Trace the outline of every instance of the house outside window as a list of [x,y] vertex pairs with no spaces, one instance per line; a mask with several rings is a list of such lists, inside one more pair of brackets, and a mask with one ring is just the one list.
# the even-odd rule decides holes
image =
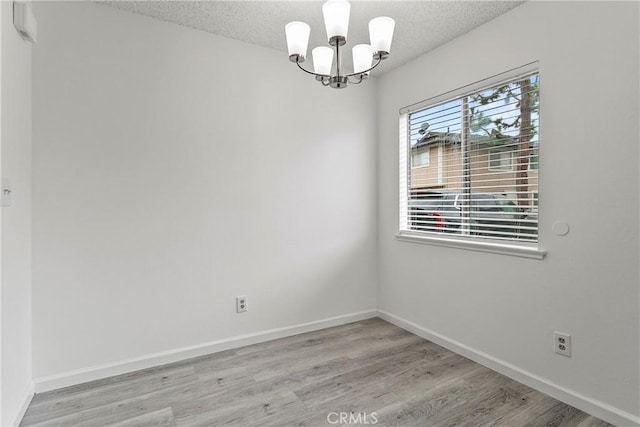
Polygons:
[[[499,242],[503,245],[537,248],[538,235],[539,103],[539,76],[535,67],[529,66],[526,71],[520,70],[490,79],[403,109],[400,116],[400,201],[399,236],[413,236],[421,238],[490,244]],[[427,162],[431,161],[428,174],[416,167],[424,162],[416,153],[429,153]]]

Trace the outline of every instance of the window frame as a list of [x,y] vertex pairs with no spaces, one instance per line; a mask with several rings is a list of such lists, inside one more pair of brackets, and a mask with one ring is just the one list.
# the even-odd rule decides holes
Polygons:
[[[538,222],[538,237],[537,242],[525,242],[517,240],[494,240],[469,236],[446,235],[444,236],[409,230],[407,226],[409,217],[408,210],[409,201],[408,192],[408,181],[411,171],[411,157],[409,138],[409,117],[411,113],[468,96],[483,90],[504,84],[535,73],[540,77],[539,65],[537,61],[473,83],[400,109],[399,132],[399,222],[398,231],[395,236],[398,241],[432,245],[523,257],[542,260],[545,256],[547,251],[541,248],[541,242],[540,223]],[[538,146],[538,160],[540,155],[540,147]]]

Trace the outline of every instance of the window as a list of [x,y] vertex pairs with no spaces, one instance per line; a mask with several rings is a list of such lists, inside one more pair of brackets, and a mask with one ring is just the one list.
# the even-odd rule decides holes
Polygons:
[[511,171],[512,169],[513,151],[506,150],[500,149],[493,149],[489,151],[489,164],[488,168],[490,171],[505,172]]
[[538,169],[539,157],[538,151],[537,144],[532,144],[532,148],[529,155],[529,170],[533,170],[537,171]]
[[412,168],[417,167],[429,166],[430,160],[430,154],[428,149],[420,152],[416,149],[412,154],[412,158],[411,162]]
[[[498,244],[502,247],[537,248],[538,234],[539,104],[539,75],[532,65],[522,68],[403,109],[400,115],[400,237],[406,236],[435,241],[470,242],[479,247]],[[435,169],[427,174],[413,168],[429,162],[428,153],[426,159],[419,158],[419,153],[438,152],[437,161],[428,169]]]

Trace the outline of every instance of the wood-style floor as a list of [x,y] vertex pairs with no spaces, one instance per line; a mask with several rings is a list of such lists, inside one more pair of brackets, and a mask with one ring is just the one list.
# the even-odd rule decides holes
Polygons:
[[21,426],[217,426],[262,427],[358,425],[403,426],[608,426],[604,422],[377,318],[218,353],[198,358],[36,395],[28,409]]

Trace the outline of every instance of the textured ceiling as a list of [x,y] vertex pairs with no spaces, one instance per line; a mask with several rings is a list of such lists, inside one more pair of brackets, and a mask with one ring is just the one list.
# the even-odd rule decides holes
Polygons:
[[[311,35],[309,44],[308,57],[312,48],[321,45],[328,45],[321,12],[322,1],[166,1],[99,1],[98,3],[238,40],[282,51],[283,62],[288,60],[284,27],[288,22],[296,20],[305,22],[311,26]],[[351,14],[347,49],[358,43],[368,43],[368,21],[377,16],[391,16],[396,22],[390,57],[374,72],[379,74],[401,65],[455,38],[519,5],[521,1],[357,1],[351,1]],[[344,59],[345,66],[351,70],[350,52]]]

